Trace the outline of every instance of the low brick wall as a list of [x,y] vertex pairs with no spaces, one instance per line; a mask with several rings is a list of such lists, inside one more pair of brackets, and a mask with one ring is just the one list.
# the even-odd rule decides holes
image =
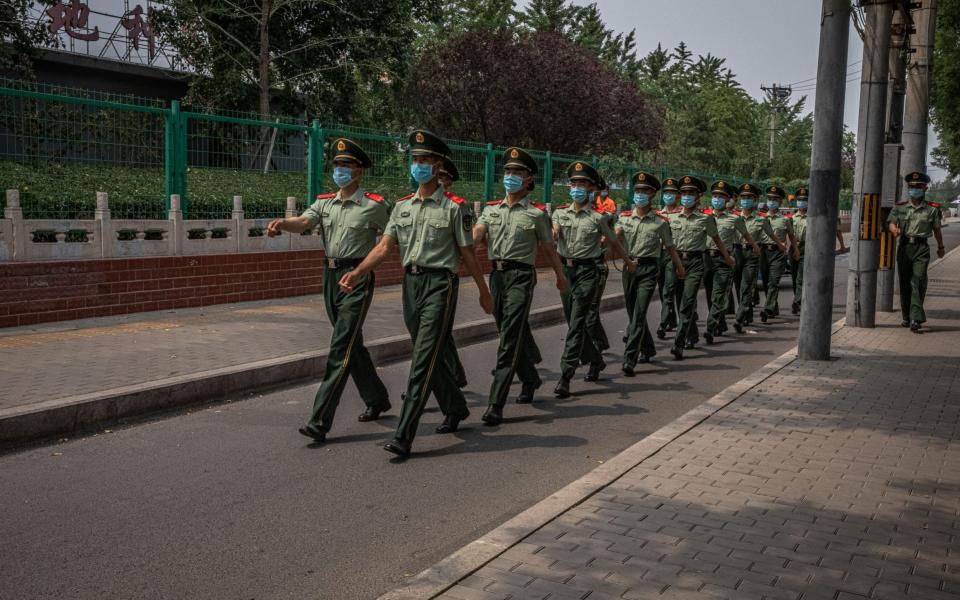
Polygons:
[[[33,262],[25,263],[0,263],[0,327],[13,327],[48,322],[305,295],[321,293],[323,252],[319,250],[292,251],[195,256]],[[377,270],[377,286],[399,284],[403,273],[395,251]],[[484,250],[478,252],[486,273],[490,268]],[[539,256],[538,266],[548,266],[545,256]]]

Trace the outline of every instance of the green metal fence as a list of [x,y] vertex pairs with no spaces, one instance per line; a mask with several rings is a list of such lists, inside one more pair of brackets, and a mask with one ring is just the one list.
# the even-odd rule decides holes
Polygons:
[[[171,195],[178,193],[187,219],[230,218],[233,196],[241,195],[247,217],[282,216],[288,196],[296,197],[301,210],[318,193],[332,191],[325,151],[336,137],[349,137],[365,148],[375,164],[365,176],[365,188],[390,197],[401,197],[414,189],[407,172],[406,132],[389,132],[286,118],[264,121],[241,113],[186,111],[179,103],[77,90],[18,80],[0,79],[0,187],[19,189],[26,218],[92,218],[96,191],[108,192],[114,218],[165,218]],[[727,175],[554,154],[548,151],[532,150],[539,167],[535,197],[545,203],[567,203],[566,166],[577,159],[591,160],[611,185],[611,195],[620,205],[629,202],[628,177],[641,168],[663,177],[691,174],[709,181],[722,177],[737,185],[746,179]],[[484,201],[501,196],[502,146],[448,139],[461,178],[453,190],[469,200]]]

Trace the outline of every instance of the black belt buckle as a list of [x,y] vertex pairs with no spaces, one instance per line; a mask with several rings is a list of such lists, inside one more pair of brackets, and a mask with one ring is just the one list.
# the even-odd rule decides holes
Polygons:
[[408,266],[408,273],[413,274],[415,275],[420,274],[423,272],[421,267],[420,266],[415,264],[412,264]]
[[505,270],[505,261],[503,260],[495,260],[491,262],[493,262],[493,266],[495,270],[501,271]]
[[566,267],[571,268],[575,267],[576,266],[575,259],[569,258],[564,258],[563,260]]
[[778,249],[778,246],[775,244],[765,244],[764,248],[769,251],[773,251]]
[[719,251],[717,250],[710,249],[708,252],[710,257],[715,257],[719,255]]
[[326,257],[326,265],[328,268],[335,269],[339,268],[339,259],[334,257]]

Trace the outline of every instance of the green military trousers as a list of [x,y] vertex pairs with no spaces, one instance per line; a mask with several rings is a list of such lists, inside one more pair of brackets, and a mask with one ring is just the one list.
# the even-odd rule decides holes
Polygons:
[[590,334],[587,322],[595,296],[600,274],[598,266],[589,262],[576,266],[564,266],[565,272],[570,287],[561,297],[568,323],[568,330],[561,362],[561,375],[568,379],[572,378],[581,361],[590,364],[598,364],[603,362],[602,356]]
[[767,269],[767,276],[765,282],[765,309],[767,313],[775,315],[779,313],[778,294],[779,296],[779,287],[782,277],[786,270],[787,266],[787,254],[778,248],[772,250],[768,247],[763,249],[763,259]]
[[659,328],[664,331],[668,331],[677,326],[677,322],[676,307],[678,299],[678,290],[676,273],[675,269],[670,268],[672,262],[668,252],[662,250],[660,261],[660,272],[658,280],[659,288],[659,295],[661,303],[661,310]]
[[454,314],[458,295],[457,276],[452,273],[444,271],[405,275],[402,284],[402,300],[404,321],[413,342],[410,371],[396,438],[411,443],[416,435],[419,421],[431,391],[435,395],[444,415],[466,417],[469,413],[462,391],[457,387],[450,361],[445,359],[443,355]]
[[801,245],[800,258],[797,260],[793,261],[794,267],[793,285],[794,301],[799,307],[802,301],[803,276],[804,262],[804,251]]
[[740,273],[739,279],[739,303],[736,315],[736,321],[740,323],[750,323],[753,319],[753,314],[757,281],[757,271],[759,262],[759,258],[752,252],[744,250],[741,253],[742,260],[737,264],[743,265],[738,269]]
[[677,331],[674,341],[674,347],[682,350],[690,338],[692,328],[696,326],[696,316],[697,298],[704,274],[704,252],[680,253],[688,256],[682,260],[686,273],[686,278],[677,282],[681,288],[682,293],[678,309],[678,324]]
[[923,306],[928,280],[927,271],[930,259],[930,249],[926,239],[919,243],[907,243],[903,237],[897,249],[897,267],[899,279],[900,298],[902,319],[924,323],[927,319]]
[[525,347],[528,340],[529,330],[528,319],[537,279],[536,270],[519,269],[493,270],[490,275],[490,288],[494,303],[493,315],[499,331],[499,343],[489,398],[489,405],[503,408],[516,372],[522,383],[539,387],[541,380],[538,374],[533,360],[539,352],[534,353]]
[[706,327],[706,331],[712,335],[716,335],[726,330],[725,315],[730,291],[733,281],[733,269],[727,265],[720,253],[716,256],[705,256],[705,260],[710,264],[710,284],[704,286],[707,288],[710,307]]
[[[451,320],[450,330],[446,337],[444,349],[442,353],[443,357],[448,363],[448,367],[453,371],[455,380],[458,384],[458,387],[466,382],[466,373],[458,352],[453,335],[453,325],[455,318],[456,307],[454,307],[454,314]],[[459,276],[455,276],[454,286],[459,290]]]
[[347,381],[347,374],[352,377],[363,401],[369,408],[386,409],[389,405],[388,392],[377,373],[369,353],[363,344],[362,328],[373,296],[375,277],[372,272],[350,293],[344,292],[339,286],[339,279],[351,269],[347,267],[334,268],[324,267],[323,288],[325,309],[333,329],[324,375],[316,395],[310,421],[326,431],[330,431],[338,405]]
[[599,278],[594,300],[591,306],[591,312],[588,318],[588,329],[598,348],[601,352],[611,347],[600,317],[601,313],[600,306],[609,274],[609,267],[605,260],[599,266]]
[[624,366],[634,367],[637,363],[640,354],[650,358],[656,354],[653,340],[647,322],[647,312],[656,289],[659,270],[659,260],[655,258],[642,258],[638,262],[637,269],[634,273],[624,270],[622,277],[625,301],[629,318],[623,361]]

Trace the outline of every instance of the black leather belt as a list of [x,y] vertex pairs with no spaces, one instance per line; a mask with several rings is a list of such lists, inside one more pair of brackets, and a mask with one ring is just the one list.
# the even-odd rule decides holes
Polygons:
[[694,258],[701,258],[702,260],[703,255],[703,251],[678,251],[679,256],[682,260],[686,260]]
[[721,256],[719,249],[709,249],[705,252],[711,257],[714,257]]
[[769,251],[772,251],[779,250],[779,246],[775,244],[767,244],[763,245],[763,248]]
[[324,265],[328,268],[334,269],[343,268],[355,268],[362,262],[363,258],[346,258],[324,257]]
[[494,270],[501,271],[517,270],[530,271],[534,270],[534,266],[529,264],[511,260],[491,260],[491,263]]
[[593,258],[577,259],[564,257],[560,257],[565,267],[569,267],[592,266],[596,266],[600,264],[601,260],[600,258]]
[[739,249],[741,250],[746,249],[746,245],[744,244],[733,244],[733,248],[735,249]]
[[910,236],[901,236],[902,243],[911,244],[928,244],[928,237]]
[[440,267],[426,267],[414,264],[405,266],[405,272],[408,274],[415,275],[437,273],[451,273],[448,269]]

